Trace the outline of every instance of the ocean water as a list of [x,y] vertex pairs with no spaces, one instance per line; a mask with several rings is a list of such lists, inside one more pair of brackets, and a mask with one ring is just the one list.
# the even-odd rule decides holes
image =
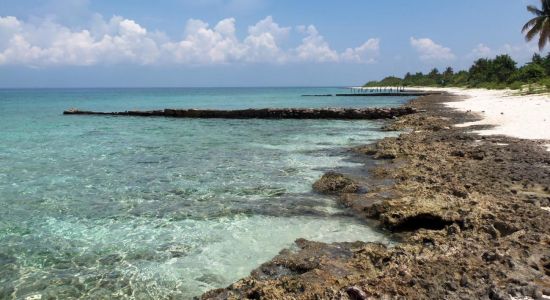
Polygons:
[[389,134],[379,131],[381,121],[279,120],[213,120],[80,116],[62,116],[62,110],[73,108],[106,111],[171,108],[221,108],[225,109],[283,107],[390,107],[402,104],[408,98],[301,97],[302,94],[333,94],[342,91],[334,88],[212,88],[208,89],[56,89],[0,90],[0,299],[106,299],[188,299],[210,289],[224,287],[237,280],[300,238],[329,242],[358,240],[388,242],[387,237],[351,216],[331,198],[312,193],[311,184],[326,171],[360,169],[362,164],[351,159],[347,149],[352,146],[371,142]]

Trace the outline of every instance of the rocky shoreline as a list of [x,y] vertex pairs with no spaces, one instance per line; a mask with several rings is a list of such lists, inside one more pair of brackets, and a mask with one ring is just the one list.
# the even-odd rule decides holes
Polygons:
[[173,109],[146,111],[103,112],[86,111],[75,109],[70,109],[63,112],[64,115],[88,115],[111,116],[155,117],[186,118],[209,119],[336,119],[340,120],[379,119],[390,119],[418,112],[413,107],[398,107],[396,108],[369,108],[347,109],[337,108],[305,109],[295,108],[289,109],[285,108],[279,109],[272,108],[264,109],[224,110]]
[[[459,128],[452,125],[478,119],[474,114],[457,112],[445,107],[442,103],[459,100],[457,95],[432,95],[413,100],[409,106],[421,112],[400,117],[385,129],[408,131],[397,138],[386,138],[375,144],[353,149],[368,159],[385,161],[371,168],[364,187],[342,174],[328,173],[314,186],[320,192],[336,195],[341,203],[366,220],[376,220],[381,228],[387,230],[401,242],[391,247],[373,243],[341,243],[327,244],[302,240],[296,240],[297,250],[284,250],[272,260],[262,265],[245,278],[224,289],[213,290],[204,294],[201,299],[492,299],[550,299],[550,152],[539,142],[500,136],[481,137],[470,132],[473,128]],[[368,190],[366,194],[357,190]]]

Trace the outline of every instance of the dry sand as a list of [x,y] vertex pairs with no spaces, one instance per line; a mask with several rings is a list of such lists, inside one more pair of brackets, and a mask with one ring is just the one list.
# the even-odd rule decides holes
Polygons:
[[445,88],[440,90],[468,97],[464,101],[460,101],[447,103],[448,106],[462,111],[470,111],[478,114],[483,118],[479,121],[466,123],[459,125],[465,127],[475,125],[495,125],[490,129],[476,131],[482,135],[503,135],[525,139],[548,141],[547,146],[550,152],[550,95],[546,94],[542,95],[519,95],[515,92],[510,90],[461,89],[457,88]]

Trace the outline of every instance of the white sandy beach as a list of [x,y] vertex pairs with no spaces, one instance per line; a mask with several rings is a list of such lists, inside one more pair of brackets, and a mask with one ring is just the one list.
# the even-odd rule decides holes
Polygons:
[[450,107],[464,111],[470,111],[481,115],[483,119],[479,121],[466,123],[459,125],[465,127],[475,125],[495,125],[491,129],[476,131],[482,135],[504,135],[518,138],[527,139],[548,141],[547,146],[550,152],[550,95],[517,95],[516,91],[504,90],[468,89],[450,88],[436,89],[441,90],[455,94],[468,97],[463,101],[451,102],[446,104]]

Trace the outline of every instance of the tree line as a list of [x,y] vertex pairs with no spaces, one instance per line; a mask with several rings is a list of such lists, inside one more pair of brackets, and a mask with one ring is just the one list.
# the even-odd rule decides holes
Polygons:
[[509,55],[499,55],[492,59],[486,58],[477,59],[469,69],[456,72],[450,67],[446,68],[443,72],[435,68],[426,74],[419,72],[414,74],[408,73],[403,77],[389,76],[380,81],[373,81],[369,82],[364,86],[422,86],[445,87],[465,87],[488,88],[496,89],[503,88],[520,89],[527,85],[539,86],[550,90],[550,53],[544,57],[538,54],[534,54],[531,61],[520,67]]
[[[429,74],[417,73],[413,74],[408,73],[402,78],[394,76],[387,77],[380,81],[370,81],[364,86],[437,86],[444,87],[448,86],[465,87],[500,88],[522,89],[527,85],[530,92],[535,89],[545,91],[550,90],[550,53],[545,57],[535,53],[530,62],[518,68],[517,63],[508,55],[498,55],[494,59],[480,58],[467,70],[456,72],[449,66],[442,74],[436,67]],[[531,41],[538,36],[538,47],[541,52],[550,40],[550,0],[540,0],[541,4],[540,8],[533,5],[527,5],[527,11],[535,16],[521,28],[526,40]]]

